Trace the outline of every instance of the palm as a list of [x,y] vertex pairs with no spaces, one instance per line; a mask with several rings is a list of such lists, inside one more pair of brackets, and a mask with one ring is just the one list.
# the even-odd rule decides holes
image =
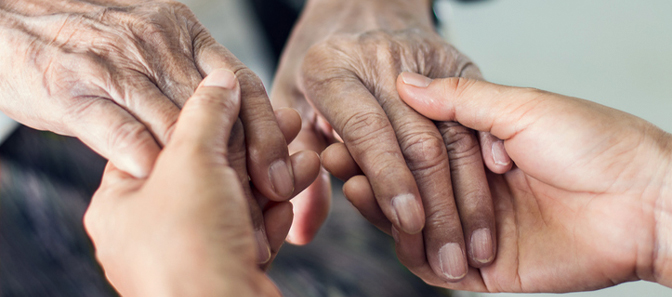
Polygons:
[[504,175],[490,175],[489,180],[495,204],[499,238],[499,254],[492,266],[481,269],[481,275],[488,291],[507,291],[522,292],[575,290],[581,288],[586,290],[599,288],[634,279],[637,250],[637,246],[623,244],[631,241],[625,239],[645,229],[640,219],[641,212],[624,198],[611,194],[569,191],[548,185],[524,173],[518,168]]

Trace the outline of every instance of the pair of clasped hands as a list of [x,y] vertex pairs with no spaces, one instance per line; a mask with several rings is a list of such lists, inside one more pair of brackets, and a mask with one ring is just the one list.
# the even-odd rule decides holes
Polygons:
[[329,213],[330,180],[320,165],[345,182],[344,194],[366,219],[394,237],[399,260],[426,283],[454,289],[493,292],[560,292],[596,289],[640,278],[670,285],[670,215],[671,135],[636,117],[585,101],[535,90],[501,86],[483,82],[478,68],[432,30],[429,1],[310,0],[285,49],[269,99],[260,80],[225,48],[215,42],[186,6],[170,1],[116,1],[26,0],[0,4],[0,39],[11,45],[0,49],[1,111],[26,125],[77,137],[111,160],[84,219],[109,281],[125,296],[275,296],[280,294],[264,273],[285,240],[298,244],[309,243]]

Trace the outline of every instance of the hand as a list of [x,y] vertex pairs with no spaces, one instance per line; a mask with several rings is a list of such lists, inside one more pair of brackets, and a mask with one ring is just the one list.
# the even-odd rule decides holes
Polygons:
[[[153,171],[147,179],[137,179],[108,163],[101,186],[94,196],[84,218],[85,226],[93,241],[99,259],[111,283],[125,296],[279,296],[277,289],[256,265],[258,259],[246,196],[252,192],[245,171],[245,155],[237,152],[244,142],[243,135],[235,131],[240,103],[240,87],[232,72],[225,70],[216,70],[204,80],[201,86],[186,104],[176,125],[174,135],[160,154]],[[292,220],[292,210],[289,202],[265,203],[264,219],[272,248],[277,249],[283,242]],[[299,187],[306,187],[314,179],[320,163],[313,163],[308,169],[302,168],[302,172],[312,171],[312,177],[298,176]],[[292,161],[301,158],[319,161],[313,151],[293,156]],[[287,135],[297,135],[299,124],[290,124],[295,129],[286,129]]]
[[[489,181],[495,204],[498,232],[498,255],[493,264],[479,270],[471,269],[464,281],[450,286],[455,289],[496,292],[561,292],[597,289],[623,282],[642,279],[672,286],[672,255],[669,248],[672,237],[672,190],[672,136],[643,120],[628,114],[587,101],[536,90],[502,86],[474,80],[456,78],[435,80],[404,72],[397,81],[397,88],[402,99],[413,108],[433,120],[458,122],[466,127],[491,133],[504,141],[504,146],[517,167],[502,175],[489,174]],[[440,279],[424,279],[429,283],[446,286]]]
[[[292,107],[300,111],[304,120],[302,130],[292,148],[322,151],[328,144],[340,139],[345,141],[329,151],[343,153],[323,153],[323,165],[336,176],[345,180],[363,173],[367,176],[349,180],[344,189],[346,196],[357,206],[371,208],[384,216],[372,223],[396,237],[399,258],[415,273],[436,275],[447,281],[457,281],[465,276],[468,264],[481,268],[493,261],[496,249],[494,214],[478,139],[474,132],[452,122],[434,123],[411,109],[399,99],[395,86],[396,76],[403,71],[412,71],[436,77],[464,76],[481,78],[477,67],[434,32],[429,14],[429,1],[310,1],[294,31],[281,61],[271,96],[275,106]],[[308,243],[321,222],[317,216],[307,221],[296,217],[289,238],[296,243]],[[322,184],[314,184],[305,195],[292,201],[306,208],[321,206],[327,194],[318,190],[328,188]],[[350,189],[359,181],[371,182],[376,199],[362,200],[354,198]],[[507,171],[511,164],[504,154],[504,165],[496,164],[492,156],[485,158],[491,170]],[[485,136],[482,142],[488,153],[493,151],[493,138]],[[354,168],[342,161],[349,158],[350,153],[354,159]],[[297,215],[303,211],[294,206]]]
[[25,0],[21,1],[3,1],[0,6],[0,86],[3,91],[0,97],[0,110],[25,125],[77,137],[123,170],[137,177],[147,176],[162,146],[168,142],[180,110],[205,75],[218,68],[225,68],[234,72],[240,80],[243,98],[240,116],[245,130],[250,175],[259,192],[275,201],[285,200],[293,194],[294,175],[286,143],[276,121],[262,82],[232,54],[216,42],[185,5],[172,1],[140,1],[106,0],[101,1],[47,0]]
[[[122,1],[24,0],[0,4],[0,42],[8,45],[0,48],[0,110],[22,123],[31,127],[77,137],[105,157],[109,158],[116,167],[137,177],[147,177],[162,146],[169,141],[180,110],[204,76],[217,68],[227,68],[239,76],[243,98],[240,116],[243,125],[235,131],[244,131],[247,148],[247,169],[257,191],[274,201],[284,201],[294,195],[297,176],[312,174],[294,171],[283,134],[279,127],[262,83],[256,76],[225,48],[217,43],[186,6],[174,1]],[[250,200],[250,208],[256,230],[265,233],[260,207]],[[295,117],[294,112],[277,110],[281,116]],[[263,245],[263,236],[258,236]]]

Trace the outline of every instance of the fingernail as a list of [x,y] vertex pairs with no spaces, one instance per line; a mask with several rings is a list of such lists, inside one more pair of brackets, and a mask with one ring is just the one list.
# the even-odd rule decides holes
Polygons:
[[266,236],[262,230],[255,230],[255,237],[257,244],[257,257],[258,263],[262,264],[267,262],[270,260],[271,254],[269,244]]
[[502,140],[498,140],[492,144],[492,154],[495,164],[503,166],[508,166],[510,162],[510,158],[508,156],[505,152],[506,152],[504,145],[504,143]]
[[202,83],[203,86],[210,87],[219,87],[227,89],[233,89],[236,85],[236,79],[235,75],[232,71],[225,69],[216,69],[206,76]]
[[399,233],[397,229],[393,226],[391,228],[391,234],[395,242],[395,243],[399,243]]
[[403,231],[409,234],[415,234],[421,231],[424,226],[423,218],[424,216],[423,210],[414,195],[410,194],[402,194],[395,197],[391,200],[392,207],[396,213],[397,219],[400,226]]
[[491,261],[494,257],[492,240],[491,233],[488,228],[483,228],[477,230],[472,233],[470,247],[471,245],[472,254],[475,260],[481,263],[487,263]]
[[442,247],[439,251],[439,258],[440,266],[442,271],[446,277],[452,280],[457,280],[461,279],[466,275],[468,270],[466,261],[462,250],[459,244],[455,243],[448,243]]
[[401,74],[402,81],[406,84],[421,88],[425,88],[429,86],[433,80],[429,78],[419,74],[410,72],[405,72]]
[[269,169],[269,177],[271,181],[274,191],[279,195],[284,198],[288,198],[293,193],[294,189],[293,181],[292,176],[287,165],[284,160],[278,160],[271,165]]

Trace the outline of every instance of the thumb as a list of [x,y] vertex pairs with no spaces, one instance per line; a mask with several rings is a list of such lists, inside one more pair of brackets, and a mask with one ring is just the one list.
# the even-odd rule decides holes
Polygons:
[[228,143],[233,126],[237,121],[240,108],[240,88],[233,72],[225,69],[217,69],[208,75],[182,109],[173,134],[168,146],[180,146],[213,156],[226,156]]
[[540,98],[539,91],[532,89],[503,86],[479,80],[461,78],[431,79],[415,73],[405,72],[398,77],[397,84],[397,89],[401,98],[411,107],[428,118],[439,121],[455,121],[466,127],[483,132],[489,132],[500,139],[507,140],[525,128],[532,120],[528,113],[537,105],[533,102]]

